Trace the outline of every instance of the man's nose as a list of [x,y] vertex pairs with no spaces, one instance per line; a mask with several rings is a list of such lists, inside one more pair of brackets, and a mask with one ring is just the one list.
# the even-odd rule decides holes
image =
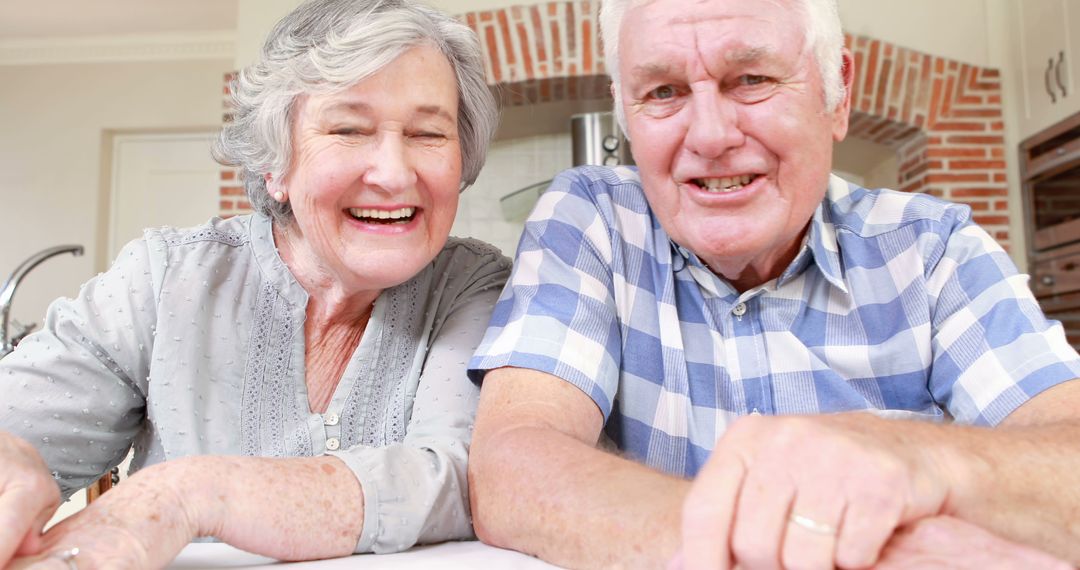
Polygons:
[[740,147],[745,141],[745,136],[739,125],[736,103],[727,98],[717,89],[694,90],[691,102],[693,111],[691,115],[686,138],[686,147],[699,156],[709,159],[718,158],[730,149]]
[[369,150],[370,154],[367,158],[368,165],[363,177],[364,183],[372,187],[388,192],[395,192],[408,189],[416,183],[417,177],[415,167],[411,161],[405,136],[401,133],[391,133],[386,132],[378,134],[375,143]]

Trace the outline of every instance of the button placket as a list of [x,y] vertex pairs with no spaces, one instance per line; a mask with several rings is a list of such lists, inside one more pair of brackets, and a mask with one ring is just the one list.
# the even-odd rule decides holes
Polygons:
[[325,447],[326,451],[336,451],[341,447],[340,432],[340,415],[335,412],[328,411],[322,415],[322,421],[326,436]]

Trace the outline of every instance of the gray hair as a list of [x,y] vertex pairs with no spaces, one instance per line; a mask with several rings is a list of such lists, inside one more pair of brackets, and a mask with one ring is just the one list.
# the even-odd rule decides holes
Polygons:
[[471,29],[446,14],[408,0],[308,0],[279,21],[268,36],[258,62],[240,72],[231,85],[233,119],[225,125],[213,147],[213,155],[221,164],[238,167],[252,208],[283,222],[291,220],[291,207],[273,200],[266,191],[265,173],[280,181],[287,174],[291,152],[294,101],[303,94],[328,94],[342,91],[374,74],[410,48],[429,44],[445,55],[455,75],[459,100],[458,127],[462,160],[462,191],[476,180],[499,121],[497,104],[487,84],[479,41]]
[[[842,100],[844,89],[842,78],[842,49],[844,45],[844,38],[836,0],[794,0],[805,17],[807,48],[813,51],[823,81],[825,108],[831,112]],[[618,53],[620,28],[626,12],[643,0],[602,0],[599,17],[604,49],[605,65],[614,85],[615,111],[621,127],[626,133],[626,122],[621,100]]]

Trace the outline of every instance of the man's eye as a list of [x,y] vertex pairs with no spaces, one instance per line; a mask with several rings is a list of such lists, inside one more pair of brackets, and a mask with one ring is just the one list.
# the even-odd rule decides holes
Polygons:
[[663,85],[652,90],[649,94],[650,98],[658,100],[663,100],[670,99],[676,96],[677,93],[674,87],[670,85]]
[[770,80],[768,77],[760,75],[743,75],[739,77],[739,81],[740,85],[749,86],[755,86],[765,83]]

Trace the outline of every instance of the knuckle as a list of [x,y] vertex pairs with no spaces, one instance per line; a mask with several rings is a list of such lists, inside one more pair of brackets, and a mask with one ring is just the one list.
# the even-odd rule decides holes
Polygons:
[[791,548],[785,548],[782,557],[782,561],[783,567],[787,570],[830,570],[834,568],[833,561],[821,556],[812,556]]
[[739,562],[741,567],[766,569],[779,568],[779,558],[777,554],[777,544],[768,545],[761,537],[761,533],[742,531],[737,528],[732,538],[731,549],[735,559]]
[[844,570],[856,570],[873,567],[878,561],[879,553],[873,550],[865,544],[849,544],[838,546],[836,554],[836,566]]

